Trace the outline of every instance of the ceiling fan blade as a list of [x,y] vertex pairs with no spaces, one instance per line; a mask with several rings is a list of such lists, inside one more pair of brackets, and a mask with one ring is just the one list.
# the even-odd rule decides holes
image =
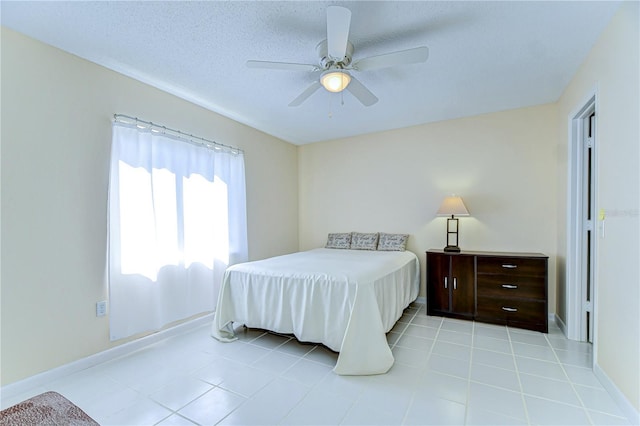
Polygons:
[[351,80],[349,84],[346,89],[356,97],[362,104],[366,106],[370,106],[374,104],[378,101],[378,98],[370,91],[358,80],[351,75]]
[[354,64],[353,68],[357,70],[362,71],[393,66],[425,62],[429,55],[429,51],[428,47],[424,46],[406,50],[389,53],[371,57],[361,59]]
[[247,67],[252,68],[272,69],[281,70],[308,71],[315,71],[319,69],[316,65],[308,64],[289,63],[283,62],[260,61],[254,60],[249,60],[245,63]]
[[300,105],[301,104],[321,87],[322,87],[319,81],[316,81],[313,83],[304,91],[289,104],[290,107],[295,107]]
[[342,61],[345,56],[347,47],[351,17],[351,11],[347,8],[336,6],[331,6],[327,8],[327,51],[330,58],[335,61]]

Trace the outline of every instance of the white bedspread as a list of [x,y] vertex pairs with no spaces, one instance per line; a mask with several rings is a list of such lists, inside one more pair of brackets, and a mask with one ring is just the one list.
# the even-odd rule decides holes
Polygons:
[[385,335],[394,325],[408,305],[417,298],[419,287],[419,263],[416,255],[409,251],[397,252],[330,249],[321,248],[232,266],[225,273],[212,328],[212,336],[222,341],[235,341],[233,322],[256,328],[295,335],[299,341],[321,343],[340,354],[334,372],[346,375],[385,374],[393,364],[394,360]]

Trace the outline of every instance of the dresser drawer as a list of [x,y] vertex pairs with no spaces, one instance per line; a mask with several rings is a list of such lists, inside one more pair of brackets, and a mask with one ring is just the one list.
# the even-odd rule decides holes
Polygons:
[[477,274],[498,274],[514,276],[537,276],[546,277],[546,259],[542,258],[506,257],[479,257],[477,259]]
[[477,292],[479,297],[516,298],[526,298],[544,300],[546,299],[546,277],[507,275],[496,275],[478,275],[477,280]]
[[480,321],[488,319],[495,320],[508,324],[512,323],[514,324],[529,323],[546,324],[546,302],[540,301],[521,299],[509,299],[486,297],[478,297],[477,312],[476,319]]

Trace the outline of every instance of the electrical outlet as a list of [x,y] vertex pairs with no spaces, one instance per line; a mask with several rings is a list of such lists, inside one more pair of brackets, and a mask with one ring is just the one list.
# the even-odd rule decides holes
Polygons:
[[96,316],[98,317],[105,316],[107,311],[107,301],[101,301],[96,303]]

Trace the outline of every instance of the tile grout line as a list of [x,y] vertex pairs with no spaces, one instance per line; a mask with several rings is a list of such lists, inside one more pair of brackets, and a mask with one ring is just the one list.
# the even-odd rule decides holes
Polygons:
[[[543,334],[544,337],[548,346],[552,351],[556,362],[563,372],[567,381],[571,387],[580,402],[580,406],[566,402],[556,400],[533,394],[525,393],[523,388],[522,391],[523,396],[529,396],[546,401],[552,402],[569,407],[576,408],[582,408],[585,412],[589,421],[594,424],[587,408],[582,399],[576,390],[575,385],[569,377],[563,364],[560,360],[556,352],[556,350],[551,344],[547,335]],[[524,374],[552,381],[562,382],[562,380],[531,373],[521,373]],[[519,355],[520,357],[535,360],[541,362],[553,364],[555,362],[529,356]],[[597,411],[615,417],[620,417],[611,413],[603,412],[596,410]],[[540,345],[534,345],[523,342],[515,342],[517,343],[526,344],[534,346],[542,346]],[[520,381],[520,373],[518,369],[518,380]]]
[[[403,415],[401,423],[403,425],[406,423],[407,417],[413,404],[416,400],[415,391],[412,391],[410,402],[408,403]],[[394,349],[398,341],[402,338],[402,337],[419,312],[420,312],[420,308],[417,309],[408,325],[404,329],[403,331],[394,344]],[[427,355],[427,360],[429,359],[431,352],[433,348],[433,344],[432,344]],[[426,314],[426,304],[420,307],[425,309]],[[429,315],[424,315],[427,317]],[[435,344],[435,337],[434,342]]]
[[[428,363],[430,359],[433,352],[433,349],[436,343],[444,320],[442,317],[437,317],[441,319],[437,329],[436,334],[433,339],[433,342],[427,352],[427,363],[425,364],[424,371],[426,372],[428,369]],[[407,418],[411,408],[416,399],[416,392],[414,391],[411,396],[411,400],[407,406],[407,407],[402,418],[401,424],[403,425],[406,424]],[[426,312],[426,303],[424,306],[425,311],[425,315],[428,319],[430,316]],[[419,311],[419,309],[416,313],[416,316]]]
[[525,397],[524,388],[523,388],[519,370],[513,345],[513,342],[511,336],[511,332],[508,326],[504,328],[506,328],[508,339],[512,354],[516,375],[518,383],[520,390],[520,394],[525,414],[525,419],[528,425],[531,425],[531,421],[528,408]]
[[553,354],[564,374],[571,388],[577,397],[587,417],[588,421],[592,424],[595,424],[581,396],[577,391],[574,384],[570,378],[566,370],[564,365],[561,361],[556,352],[556,350],[551,343],[545,334],[545,339],[551,348]]
[[419,311],[419,309],[416,309],[416,310],[408,321],[407,325],[403,329],[401,333],[400,333],[398,337],[391,346],[390,349],[394,349],[396,346],[398,342],[404,335],[409,326],[410,325],[411,325],[414,319]]
[[471,381],[472,367],[473,357],[475,338],[475,328],[476,326],[475,321],[472,321],[471,337],[470,352],[469,364],[469,368],[467,376],[467,385],[466,400],[464,414],[464,422],[465,426],[468,422],[469,408],[470,403],[471,387],[472,379]]
[[[277,349],[283,347],[290,341],[294,340],[294,337],[276,332],[265,331],[265,332],[255,337],[248,340],[246,344],[263,349],[268,349],[268,353],[282,353],[297,358],[291,365],[276,374],[273,380],[272,380],[259,389],[263,389],[275,380],[278,379],[291,380],[282,376],[304,358],[309,353],[315,349],[317,345],[308,351],[301,355],[277,351]],[[268,334],[270,334],[288,339],[279,344],[269,348],[253,343],[255,341]],[[253,395],[250,396],[246,396],[220,386],[214,386],[244,398],[246,399],[217,422],[219,423],[223,421],[247,403],[253,399]],[[279,419],[280,422],[289,415],[294,408],[304,400],[314,386],[311,386],[297,404],[292,407],[283,418]],[[269,354],[266,354],[249,364],[250,367],[259,360],[264,358]],[[254,394],[260,391],[258,389]],[[188,420],[195,421],[189,418]]]
[[[404,412],[402,419],[401,424],[405,424],[408,414],[415,401],[415,392],[416,391],[412,392],[411,399]],[[401,338],[408,327],[419,312],[421,308],[417,309],[408,325],[403,330],[403,331],[394,344],[394,349],[396,345],[396,344]],[[429,354],[427,355],[427,359],[430,357],[430,353],[432,349],[433,345],[432,343],[430,350],[429,348]],[[424,307],[426,313],[426,303]]]

